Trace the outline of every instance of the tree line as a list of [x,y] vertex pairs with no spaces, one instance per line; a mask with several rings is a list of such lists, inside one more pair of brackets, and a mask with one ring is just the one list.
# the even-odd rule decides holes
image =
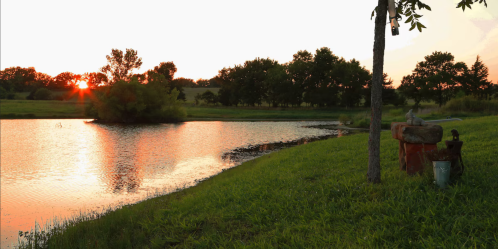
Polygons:
[[[359,62],[354,59],[348,61],[333,54],[329,48],[325,47],[316,50],[314,55],[307,51],[299,51],[293,55],[293,61],[281,64],[274,60],[257,58],[242,64],[220,70],[215,79],[221,87],[217,97],[219,103],[226,106],[232,106],[245,105],[250,106],[261,105],[265,102],[270,106],[301,106],[302,104],[319,107],[341,106],[350,107],[371,105],[369,100],[372,74],[364,67],[360,66]],[[392,80],[387,79],[388,75],[384,74],[383,90],[385,93],[383,98],[384,104],[402,105],[406,103],[405,98],[396,93]]]
[[492,98],[493,94],[497,97],[498,90],[497,85],[488,80],[489,71],[478,55],[475,62],[470,68],[463,62],[454,62],[454,56],[450,53],[437,51],[425,57],[425,61],[418,62],[412,73],[403,77],[401,84],[398,88],[399,92],[405,96],[415,101],[414,107],[418,107],[421,101],[433,101],[441,106],[458,95],[471,95],[481,100],[487,100]]
[[[174,88],[179,92],[177,98],[186,101],[183,87],[220,87],[217,94],[210,91],[196,96],[196,104],[201,100],[208,104],[221,104],[227,106],[259,106],[266,103],[270,106],[298,106],[325,107],[340,106],[345,107],[370,106],[372,73],[354,59],[348,61],[333,54],[329,48],[325,47],[316,50],[314,55],[305,50],[293,54],[293,60],[283,64],[269,58],[263,59],[257,58],[235,66],[221,69],[216,76],[210,79],[173,78],[178,69],[173,62],[162,62],[157,66],[141,74],[132,74],[133,69],[139,68],[142,63],[135,50],[129,49],[125,52],[114,49],[107,57],[109,63],[98,71],[80,75],[65,71],[54,77],[38,72],[34,68],[10,67],[0,72],[0,98],[14,98],[15,92],[30,91],[29,99],[47,99],[52,98],[48,90],[70,90],[76,88],[79,81],[85,81],[90,89],[111,85],[121,80],[129,81],[135,76],[138,83],[145,84],[157,74],[163,75],[168,84],[169,94]],[[403,77],[400,86],[396,89],[386,73],[383,73],[382,94],[382,104],[406,105],[406,99],[413,99],[415,108],[419,107],[422,101],[434,101],[441,106],[456,96],[471,95],[479,99],[488,99],[498,96],[498,87],[488,80],[489,71],[478,55],[475,62],[470,68],[463,62],[455,62],[452,53],[436,51],[417,64],[412,73]],[[55,97],[63,100],[61,96]]]

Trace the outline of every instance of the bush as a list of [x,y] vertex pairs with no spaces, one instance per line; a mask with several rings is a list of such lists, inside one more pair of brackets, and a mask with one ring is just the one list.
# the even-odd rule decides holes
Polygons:
[[347,125],[345,124],[350,124],[352,120],[349,116],[345,114],[341,114],[339,117],[339,120],[342,124]]
[[34,94],[34,100],[50,100],[52,96],[52,92],[49,90],[45,88],[39,88]]

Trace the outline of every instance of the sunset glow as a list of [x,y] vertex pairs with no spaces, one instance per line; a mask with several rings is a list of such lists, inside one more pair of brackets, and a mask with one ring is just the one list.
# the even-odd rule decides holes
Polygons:
[[78,84],[79,89],[84,89],[88,88],[87,82],[85,81],[80,81],[76,84]]

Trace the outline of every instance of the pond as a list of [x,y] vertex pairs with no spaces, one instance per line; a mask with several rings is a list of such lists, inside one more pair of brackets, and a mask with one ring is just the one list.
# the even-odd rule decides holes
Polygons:
[[155,193],[169,193],[179,188],[193,186],[200,180],[217,174],[228,168],[239,165],[243,162],[279,149],[315,140],[344,135],[347,131],[313,128],[309,126],[338,124],[334,121],[269,122],[187,122],[176,124],[136,125],[114,125],[93,123],[80,119],[64,120],[1,120],[1,248],[8,248],[13,243],[17,243],[18,232],[31,230],[36,221],[43,226],[49,220],[55,218],[68,218],[82,212],[101,211],[110,207],[117,207],[146,199]]

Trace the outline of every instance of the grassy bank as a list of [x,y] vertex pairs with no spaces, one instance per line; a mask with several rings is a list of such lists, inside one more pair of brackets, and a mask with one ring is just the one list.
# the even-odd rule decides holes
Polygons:
[[0,118],[85,118],[84,113],[85,102],[81,101],[68,101],[46,100],[0,100]]
[[[411,177],[398,170],[398,142],[391,138],[390,132],[383,132],[381,142],[382,184],[370,185],[366,183],[368,134],[361,134],[320,141],[287,149],[258,158],[226,171],[191,188],[124,207],[94,220],[71,224],[66,222],[67,229],[63,234],[59,228],[50,231],[49,248],[271,248],[275,247],[292,248],[376,248],[495,247],[498,243],[498,165],[496,154],[498,130],[498,115],[457,122],[442,123],[444,130],[443,141],[451,139],[450,129],[457,129],[464,144],[462,154],[466,170],[460,180],[455,180],[447,190],[439,190],[434,186],[431,171],[422,176]],[[92,218],[83,215],[82,220]]]

